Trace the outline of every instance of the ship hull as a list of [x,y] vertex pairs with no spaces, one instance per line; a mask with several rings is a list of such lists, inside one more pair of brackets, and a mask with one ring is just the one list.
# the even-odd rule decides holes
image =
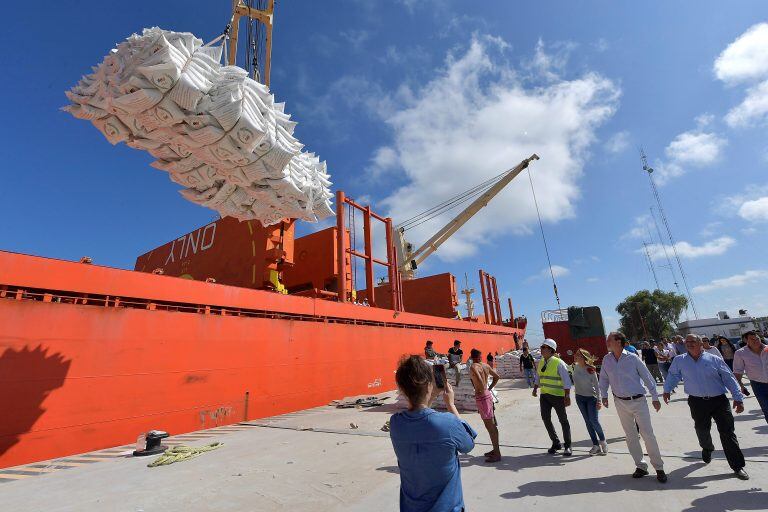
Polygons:
[[513,333],[523,336],[522,330],[359,306],[121,270],[0,252],[0,405],[0,468],[130,443],[148,429],[165,430],[175,434],[311,408],[345,396],[378,393],[395,388],[394,369],[401,355],[422,352],[426,339],[434,341],[437,351],[446,351],[455,338],[462,340],[467,349],[475,347],[486,353],[514,349]]

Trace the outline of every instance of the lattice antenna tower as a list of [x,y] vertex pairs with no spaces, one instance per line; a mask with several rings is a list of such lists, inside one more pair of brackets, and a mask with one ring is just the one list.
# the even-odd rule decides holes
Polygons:
[[659,282],[653,262],[649,251],[647,242],[643,241],[643,245],[645,253],[647,264],[653,276],[656,286],[656,290],[660,290]]
[[[651,187],[657,206],[660,217],[667,233],[667,236],[681,276],[689,303],[689,305],[696,319],[698,319],[698,315],[692,295],[687,281],[687,277],[678,253],[676,248],[676,244],[668,220],[666,216],[658,190],[652,175],[654,169],[648,165],[647,157],[641,147],[640,152],[643,170],[647,173]],[[662,248],[666,245],[662,242]]]

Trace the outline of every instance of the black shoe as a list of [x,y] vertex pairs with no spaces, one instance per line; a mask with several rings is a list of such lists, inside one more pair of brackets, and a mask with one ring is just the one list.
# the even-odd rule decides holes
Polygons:
[[657,480],[661,483],[666,483],[668,479],[667,474],[662,470],[658,470],[656,471],[657,475]]
[[648,475],[650,473],[646,470],[638,467],[632,475],[633,478],[641,478]]
[[702,450],[702,459],[705,464],[709,464],[711,462],[712,458],[712,450]]
[[749,476],[743,468],[739,469],[734,472],[737,478],[741,480],[749,480]]
[[568,457],[572,456],[572,451],[570,447],[566,447],[563,453],[563,456]]
[[562,449],[562,445],[558,443],[555,444],[554,443],[550,449],[548,449],[548,454],[554,454],[561,449]]

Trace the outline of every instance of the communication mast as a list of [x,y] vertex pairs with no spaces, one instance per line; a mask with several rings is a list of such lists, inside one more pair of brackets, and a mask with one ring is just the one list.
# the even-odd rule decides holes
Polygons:
[[659,282],[657,276],[654,265],[649,252],[648,247],[648,243],[643,240],[643,245],[647,261],[647,263],[652,274],[653,275],[657,290],[660,290]]
[[[647,158],[642,148],[640,148],[641,159],[643,166],[643,170],[647,172],[652,191],[657,205],[659,214],[665,227],[671,248],[681,275],[686,292],[687,297],[695,318],[698,319],[698,315],[693,298],[688,285],[686,275],[683,266],[676,248],[676,244],[667,218],[665,213],[663,207],[658,190],[652,176],[654,169],[648,165]],[[661,240],[662,247],[666,246]]]

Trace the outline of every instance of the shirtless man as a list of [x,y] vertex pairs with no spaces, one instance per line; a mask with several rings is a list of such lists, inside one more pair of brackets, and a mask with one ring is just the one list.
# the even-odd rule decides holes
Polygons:
[[[498,373],[486,363],[482,362],[482,356],[480,351],[472,348],[471,355],[472,364],[469,371],[472,383],[475,390],[475,398],[478,410],[488,432],[494,449],[484,454],[488,463],[500,462],[501,456],[499,445],[499,435],[494,412],[493,396],[490,391],[497,383],[499,379]],[[488,378],[492,376],[492,383],[488,386]]]

